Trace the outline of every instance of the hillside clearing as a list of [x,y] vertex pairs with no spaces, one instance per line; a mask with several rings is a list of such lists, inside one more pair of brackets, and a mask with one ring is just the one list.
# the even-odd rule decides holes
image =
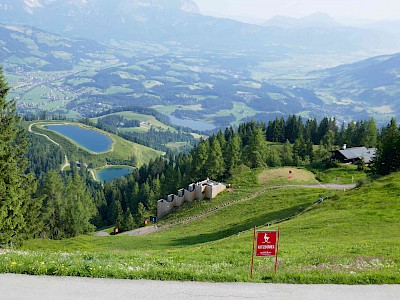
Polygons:
[[259,175],[258,179],[260,183],[266,185],[270,186],[275,185],[314,185],[320,183],[316,179],[314,174],[306,170],[293,167],[285,167],[283,168],[277,168],[266,170]]
[[[132,120],[136,120],[141,122],[140,127],[124,128],[120,129],[123,131],[129,131],[134,130],[132,131],[146,132],[150,130],[150,128],[160,131],[170,130],[172,132],[177,132],[172,126],[168,126],[157,120],[154,116],[137,113],[130,111],[123,111],[121,112],[111,113],[106,116],[111,116],[115,115],[117,116],[121,116],[125,119],[130,121]],[[98,119],[105,117],[105,116],[104,116],[100,117],[90,119],[97,124]]]

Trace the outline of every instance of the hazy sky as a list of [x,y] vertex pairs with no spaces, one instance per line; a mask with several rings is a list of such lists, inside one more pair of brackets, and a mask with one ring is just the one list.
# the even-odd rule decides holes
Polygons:
[[276,15],[282,15],[294,17],[302,17],[319,11],[327,13],[334,17],[354,17],[364,19],[378,20],[389,19],[400,19],[400,0],[195,0],[203,14],[210,14],[218,16],[235,16],[242,18],[268,19]]

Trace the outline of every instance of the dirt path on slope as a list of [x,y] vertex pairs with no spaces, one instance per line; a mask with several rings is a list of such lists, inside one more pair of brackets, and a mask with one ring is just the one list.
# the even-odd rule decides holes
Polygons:
[[[44,134],[35,132],[32,130],[32,126],[37,124],[39,123],[33,123],[29,125],[28,130],[29,132],[34,134],[37,135],[42,136],[49,140],[51,142],[60,147],[61,147],[61,145],[53,140],[48,136]],[[61,171],[64,171],[65,168],[69,166],[70,166],[70,164],[68,160],[67,155],[65,155],[65,162],[61,167]]]
[[50,137],[44,134],[35,132],[32,130],[32,126],[37,124],[39,123],[33,123],[29,125],[28,130],[30,132],[37,135],[42,136],[49,140],[51,142],[60,147],[61,147],[60,144],[51,139]]
[[229,206],[235,204],[251,200],[263,194],[268,191],[282,188],[291,187],[312,188],[314,189],[321,188],[333,190],[347,190],[355,188],[357,186],[354,184],[341,185],[335,184],[320,184],[316,185],[294,185],[278,186],[266,187],[250,196],[240,199],[222,204],[213,208],[208,211],[198,215],[190,217],[177,221],[166,224],[162,226],[155,225],[153,226],[149,226],[126,232],[120,234],[135,236],[150,234],[168,229],[174,226],[186,224],[190,222],[197,221],[214,214],[218,212],[219,210]]

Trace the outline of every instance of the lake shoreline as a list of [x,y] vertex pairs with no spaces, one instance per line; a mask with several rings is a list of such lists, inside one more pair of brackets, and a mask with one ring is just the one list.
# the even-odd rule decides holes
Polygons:
[[[66,122],[62,124],[58,123],[41,123],[40,125],[42,129],[52,131],[59,135],[60,135],[67,139],[79,147],[92,154],[101,154],[111,152],[113,151],[115,141],[107,132],[101,131],[96,128],[93,128],[70,122]],[[60,127],[64,126],[65,128],[57,130],[53,127]],[[93,136],[81,135],[84,130],[86,134],[90,134]],[[104,146],[105,143],[108,148],[103,151],[103,148],[99,148]],[[95,139],[103,139],[100,141],[95,141]],[[80,132],[76,131],[76,129],[82,130]],[[82,136],[85,136],[85,139],[82,139]],[[67,128],[68,125],[71,128]],[[99,151],[95,150],[99,149]]]

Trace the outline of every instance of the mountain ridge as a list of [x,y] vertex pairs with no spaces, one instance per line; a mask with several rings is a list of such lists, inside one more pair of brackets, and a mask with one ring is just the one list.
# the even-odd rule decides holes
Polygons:
[[349,64],[341,65],[336,67],[318,71],[311,72],[309,76],[313,77],[313,83],[307,87],[319,92],[327,93],[333,96],[340,101],[346,99],[363,103],[372,115],[377,114],[383,116],[400,116],[400,52],[394,54],[377,56]]
[[271,26],[275,27],[279,27],[288,29],[301,28],[317,27],[318,28],[327,28],[338,27],[343,26],[332,17],[328,14],[321,12],[316,12],[316,13],[300,18],[295,18],[284,16],[279,15],[273,17],[262,24],[263,26],[267,27]]
[[[386,35],[378,34],[371,30],[338,26],[329,16],[320,13],[304,18],[303,21],[310,24],[310,26],[283,28],[272,26],[265,27],[232,20],[212,17],[199,14],[199,10],[195,2],[190,0],[117,0],[114,5],[110,6],[109,2],[100,0],[78,0],[74,1],[50,0],[12,0],[0,0],[0,17],[5,24],[23,24],[33,26],[48,31],[74,38],[87,38],[104,41],[112,39],[168,43],[173,42],[189,47],[195,47],[205,49],[233,49],[237,50],[260,49],[278,44],[299,49],[305,48],[318,51],[328,51],[349,52],[376,48],[387,49],[397,48],[398,44]],[[321,28],[311,26],[316,23],[332,24]]]
[[100,51],[103,51],[107,48],[101,44],[91,40],[79,39],[69,39],[52,33],[28,26],[19,25],[13,26],[8,26],[0,23],[0,34],[1,38],[0,57],[3,63],[12,64],[12,59],[17,59],[21,62],[17,64],[20,68],[23,64],[27,69],[31,69],[35,67],[35,63],[32,63],[32,59],[36,61],[36,68],[44,70],[70,70],[72,67],[83,59],[91,59],[90,54]]

